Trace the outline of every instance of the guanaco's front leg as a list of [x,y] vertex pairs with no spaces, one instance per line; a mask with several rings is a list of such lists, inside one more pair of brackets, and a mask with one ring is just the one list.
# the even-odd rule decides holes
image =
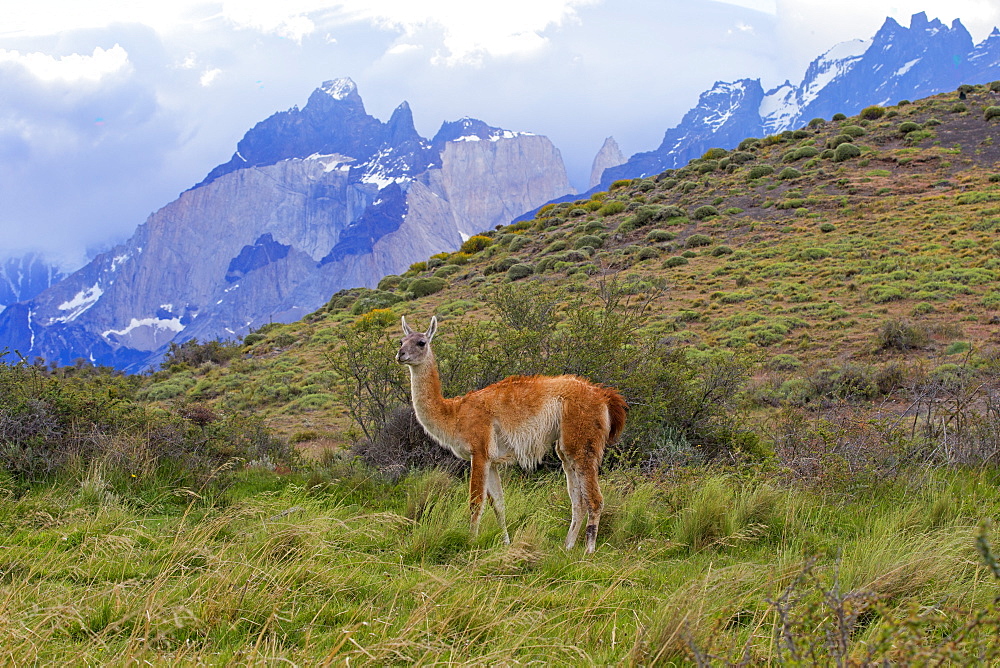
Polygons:
[[487,457],[474,453],[471,460],[470,491],[471,533],[473,537],[477,536],[483,508],[486,480],[488,472],[489,462]]

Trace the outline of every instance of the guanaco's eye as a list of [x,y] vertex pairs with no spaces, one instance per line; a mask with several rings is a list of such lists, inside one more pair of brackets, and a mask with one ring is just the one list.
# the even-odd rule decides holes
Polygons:
[[418,346],[423,347],[427,344],[426,343],[425,341],[418,341],[417,344]]

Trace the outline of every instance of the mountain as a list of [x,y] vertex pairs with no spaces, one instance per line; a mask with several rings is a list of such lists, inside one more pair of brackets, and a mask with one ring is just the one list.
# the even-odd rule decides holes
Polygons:
[[660,146],[652,151],[634,154],[627,162],[604,171],[598,189],[605,189],[617,179],[644,177],[683,165],[714,147],[733,148],[745,137],[757,137],[802,127],[815,118],[830,119],[835,113],[855,114],[868,105],[888,105],[904,99],[914,99],[957,88],[961,84],[986,82],[1000,78],[1000,31],[995,29],[984,41],[975,46],[971,36],[958,19],[948,26],[922,12],[913,15],[908,29],[888,17],[873,39],[841,42],[811,62],[798,86],[788,81],[766,92],[758,79],[743,79],[733,82],[719,82],[701,95],[696,106],[684,115],[679,125],[666,131]]
[[599,184],[601,180],[601,176],[605,169],[617,166],[627,161],[627,157],[622,152],[614,138],[609,135],[595,157],[592,166],[589,187],[593,188]]
[[457,249],[467,237],[502,224],[550,199],[572,192],[560,154],[546,137],[500,129],[471,118],[444,124],[432,140],[423,139],[415,130],[410,108],[404,101],[385,123],[367,114],[353,80],[327,81],[311,95],[305,107],[277,113],[246,132],[231,160],[211,170],[204,180],[149,217],[127,241],[31,299],[14,304],[0,314],[0,343],[25,354],[68,363],[81,357],[97,363],[138,370],[155,361],[171,341],[237,337],[270,322],[289,322],[317,309],[341,288],[375,285],[385,274],[397,273],[432,254]]
[[66,276],[57,266],[50,263],[41,255],[37,253],[28,253],[22,256],[8,258],[0,263],[0,312],[8,305],[32,298]]

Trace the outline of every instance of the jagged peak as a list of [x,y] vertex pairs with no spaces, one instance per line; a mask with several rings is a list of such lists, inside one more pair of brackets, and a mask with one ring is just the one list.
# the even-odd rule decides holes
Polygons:
[[507,139],[532,133],[516,132],[491,126],[480,120],[468,117],[464,117],[456,121],[444,122],[432,141],[436,145],[440,145],[446,142],[455,141],[472,141],[481,140],[496,141],[500,139]]
[[403,101],[393,112],[387,124],[390,137],[390,142],[395,145],[408,141],[421,139],[415,128],[411,109],[407,101]]
[[357,87],[354,81],[349,76],[326,81],[316,90],[327,94],[335,100],[344,100],[348,98],[358,96]]

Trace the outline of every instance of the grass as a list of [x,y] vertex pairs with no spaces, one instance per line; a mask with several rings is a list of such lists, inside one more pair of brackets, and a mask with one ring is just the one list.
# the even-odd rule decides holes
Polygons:
[[[505,547],[490,513],[477,540],[468,536],[465,482],[434,470],[389,484],[352,464],[338,463],[289,477],[248,469],[228,491],[213,499],[197,499],[173,512],[146,512],[101,494],[100,485],[57,485],[0,501],[4,550],[0,591],[0,630],[4,635],[2,655],[8,663],[239,663],[288,661],[299,664],[477,663],[654,664],[693,660],[699,653],[766,664],[781,657],[781,635],[795,620],[783,619],[775,602],[791,584],[802,608],[834,585],[867,604],[866,624],[847,635],[845,655],[854,661],[871,653],[899,662],[947,639],[949,631],[988,609],[1000,588],[975,552],[976,526],[982,518],[999,516],[1000,495],[993,475],[980,471],[939,472],[871,490],[867,496],[829,498],[822,492],[742,473],[688,470],[672,480],[653,481],[615,472],[605,477],[606,505],[598,552],[591,557],[560,548],[569,512],[562,479],[556,474],[505,475],[512,544]],[[921,624],[925,637],[908,649],[900,643],[908,624]],[[950,627],[913,617],[915,609],[947,613]],[[814,629],[796,628],[796,643],[831,642]]]

